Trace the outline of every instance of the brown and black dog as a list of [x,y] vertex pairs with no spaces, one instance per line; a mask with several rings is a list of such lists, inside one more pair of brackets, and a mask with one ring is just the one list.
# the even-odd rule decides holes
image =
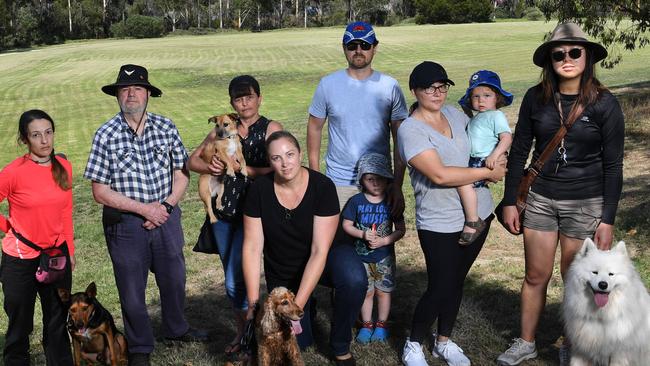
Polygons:
[[125,337],[117,330],[112,315],[96,300],[96,286],[94,282],[88,285],[85,291],[72,294],[66,289],[58,289],[59,296],[64,304],[68,307],[68,316],[67,327],[72,340],[74,360],[75,366],[79,366],[82,359],[89,365],[94,365],[96,361],[101,364],[108,364],[114,366],[127,364],[127,346]]
[[[233,177],[235,176],[234,166],[235,160],[241,165],[241,173],[245,176],[247,175],[246,164],[243,154],[237,127],[238,114],[232,113],[210,117],[208,121],[215,124],[215,130],[216,136],[215,140],[207,143],[202,152],[201,157],[209,165],[214,155],[226,165],[226,174]],[[223,208],[221,199],[224,191],[224,186],[223,177],[219,177],[208,174],[201,174],[199,180],[199,195],[204,204],[211,223],[215,223],[217,219],[212,209],[212,198],[216,196],[215,209],[220,210]]]

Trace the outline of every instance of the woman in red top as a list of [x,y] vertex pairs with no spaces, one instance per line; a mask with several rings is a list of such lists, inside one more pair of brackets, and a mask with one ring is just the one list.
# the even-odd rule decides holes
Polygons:
[[[0,278],[4,295],[4,309],[8,318],[8,328],[6,333],[3,354],[4,365],[30,365],[29,336],[33,328],[33,319],[36,295],[40,297],[43,316],[43,345],[48,365],[73,365],[66,325],[66,310],[62,305],[57,293],[58,288],[71,289],[71,271],[75,268],[72,214],[72,169],[70,163],[62,157],[55,155],[53,147],[55,126],[51,117],[41,110],[31,110],[22,114],[19,121],[19,141],[28,146],[28,153],[16,159],[0,171],[0,202],[6,198],[9,204],[8,218],[0,214],[0,230],[6,233],[2,241],[2,258],[0,266]],[[35,277],[40,253],[16,238],[15,232],[42,248],[58,247],[68,254],[69,261],[64,278],[58,282],[47,284],[38,282]]]

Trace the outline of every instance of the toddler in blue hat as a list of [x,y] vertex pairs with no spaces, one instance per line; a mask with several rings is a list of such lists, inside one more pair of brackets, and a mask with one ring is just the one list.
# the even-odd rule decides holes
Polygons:
[[[514,96],[502,88],[499,76],[494,72],[486,70],[479,70],[470,77],[469,84],[465,94],[458,102],[471,119],[467,127],[467,132],[470,143],[470,152],[469,167],[486,167],[493,169],[499,157],[507,152],[512,142],[511,131],[505,114],[497,109],[511,104]],[[473,187],[486,187],[486,181],[480,181],[470,185],[461,186],[457,188],[463,207],[465,215],[465,226],[459,240],[459,245],[468,245],[478,238],[486,226],[485,222],[479,218],[477,195]],[[473,115],[474,110],[477,114]]]
[[[385,341],[388,336],[386,322],[390,312],[391,294],[395,287],[395,276],[396,264],[394,248],[394,243],[403,237],[405,233],[405,225],[403,217],[393,219],[390,214],[391,209],[386,200],[387,190],[393,179],[389,160],[385,155],[377,153],[368,153],[359,158],[357,180],[361,192],[351,197],[342,212],[343,221],[342,225],[345,232],[354,238],[354,245],[357,252],[364,264],[368,279],[368,286],[365,299],[361,309],[362,326],[356,338],[357,342],[366,344],[372,341],[379,342]],[[377,320],[373,325],[372,318],[374,297],[377,297]]]

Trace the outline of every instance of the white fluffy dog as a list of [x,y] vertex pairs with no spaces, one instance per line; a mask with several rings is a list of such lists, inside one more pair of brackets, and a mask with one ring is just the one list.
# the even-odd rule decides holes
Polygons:
[[650,365],[650,297],[628,256],[625,243],[621,241],[608,251],[599,251],[593,241],[587,238],[577,254],[566,276],[564,298],[562,306],[562,313],[567,336],[571,343],[571,366],[591,365],[596,366],[639,366]]

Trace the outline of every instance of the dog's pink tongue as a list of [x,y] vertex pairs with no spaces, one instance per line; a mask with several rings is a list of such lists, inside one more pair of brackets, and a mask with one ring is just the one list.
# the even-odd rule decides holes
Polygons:
[[297,335],[298,334],[302,333],[302,328],[299,320],[291,320],[291,323],[292,333]]
[[595,302],[598,307],[602,307],[606,305],[608,301],[608,293],[599,292],[595,292],[594,294],[594,298]]

